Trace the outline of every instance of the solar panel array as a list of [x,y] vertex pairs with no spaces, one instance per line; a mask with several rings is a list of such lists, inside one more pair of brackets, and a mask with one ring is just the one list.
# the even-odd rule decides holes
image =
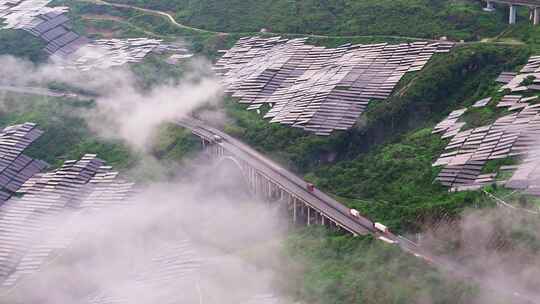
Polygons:
[[453,44],[443,42],[437,43],[420,42],[397,44],[346,45],[338,48],[327,48],[306,44],[306,39],[292,39],[247,37],[239,40],[235,46],[226,52],[215,65],[216,72],[221,75],[227,91],[241,103],[249,104],[248,109],[258,109],[266,103],[273,108],[264,116],[274,122],[301,128],[319,135],[328,135],[337,130],[345,130],[351,128],[359,117],[366,109],[371,99],[384,99],[390,96],[397,84],[406,73],[421,70],[435,53],[449,52]]
[[161,52],[169,50],[174,51],[178,49],[173,45],[164,45],[161,40],[142,38],[101,40],[91,41],[73,31],[68,16],[64,13],[68,11],[68,7],[47,7],[51,0],[0,0],[0,19],[4,19],[4,29],[23,29],[35,36],[43,39],[46,43],[45,51],[50,54],[52,59],[59,62],[66,67],[87,70],[95,68],[105,69],[110,67],[117,66],[132,62],[139,62],[152,51]]
[[132,38],[128,39],[101,39],[90,42],[73,54],[68,61],[59,61],[64,68],[71,69],[78,69],[84,71],[92,69],[106,69],[112,67],[119,66],[127,63],[140,62],[151,52],[157,49],[162,49],[162,40],[145,38]]
[[492,100],[492,99],[493,98],[490,97],[486,98],[479,100],[472,105],[473,108],[479,108],[487,106]]
[[53,0],[0,0],[0,18],[4,19],[4,24],[3,28],[10,29],[29,29],[34,27],[41,23],[38,17],[43,15],[52,14],[61,14],[67,11],[68,7],[49,7],[48,4]]
[[455,136],[461,129],[465,124],[464,122],[458,122],[459,118],[465,113],[467,109],[465,108],[463,109],[456,110],[450,113],[449,116],[434,127],[433,134],[444,133],[442,136],[443,139]]
[[22,29],[27,31],[33,35],[42,39],[47,43],[45,50],[48,54],[63,57],[70,55],[83,45],[90,41],[85,37],[83,37],[72,31],[69,19],[64,13],[67,11],[68,7],[47,7],[51,0],[0,0],[0,18],[4,18],[4,28]]
[[506,188],[522,190],[527,194],[538,196],[540,196],[540,156],[537,150],[534,150],[529,152],[529,153],[519,165],[513,166],[508,166],[507,170],[514,171],[510,179],[507,180],[505,184]]
[[23,153],[31,144],[41,136],[43,132],[37,128],[32,122],[8,127],[4,129],[0,132],[0,205],[6,201],[30,178],[35,174],[40,172],[48,166],[45,162],[39,160],[35,160],[27,156]]
[[76,222],[83,213],[109,206],[125,203],[133,191],[133,183],[124,182],[117,179],[118,173],[114,171],[94,155],[88,154],[78,161],[66,161],[62,167],[52,172],[36,174],[25,183],[18,191],[22,198],[12,198],[0,206],[0,288],[9,288],[13,286],[23,278],[36,272],[60,250],[66,248],[77,234],[75,229],[68,231],[60,231],[58,214],[67,220]]
[[[529,59],[527,64],[517,73],[508,72],[504,72],[497,78],[497,82],[505,84],[501,87],[501,91],[508,89],[513,92],[523,92],[529,90],[540,91],[540,56],[533,56],[529,58]],[[534,77],[531,84],[523,83],[529,77]]]
[[452,137],[444,152],[433,166],[444,166],[437,178],[442,184],[450,187],[454,190],[476,189],[493,182],[497,173],[482,174],[482,170],[487,161],[519,156],[525,156],[535,148],[540,127],[540,104],[528,104],[534,98],[526,98],[516,95],[508,95],[503,97],[498,106],[504,106],[515,112],[499,118],[493,124],[458,132]]

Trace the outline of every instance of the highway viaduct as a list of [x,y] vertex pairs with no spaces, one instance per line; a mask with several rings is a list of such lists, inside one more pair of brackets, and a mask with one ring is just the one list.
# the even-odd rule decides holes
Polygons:
[[[369,219],[362,217],[354,217],[350,215],[350,209],[338,202],[333,198],[317,189],[308,190],[308,183],[238,140],[214,128],[205,125],[200,121],[193,119],[185,119],[176,122],[181,126],[190,129],[194,135],[200,138],[206,151],[215,159],[223,161],[229,160],[239,167],[252,193],[264,199],[286,203],[295,223],[302,222],[307,225],[319,224],[342,229],[354,235],[363,235],[372,234],[379,238],[383,234],[374,227],[374,223]],[[398,241],[397,236],[383,235],[394,241]]]
[[354,235],[371,235],[379,239],[383,238],[394,243],[402,250],[424,260],[430,264],[441,268],[453,275],[461,278],[473,280],[482,287],[510,298],[516,303],[530,304],[535,303],[534,296],[528,294],[522,290],[501,289],[497,284],[480,278],[476,278],[474,273],[456,262],[435,257],[416,244],[403,237],[390,232],[384,233],[374,228],[374,222],[365,217],[354,217],[349,214],[350,209],[340,203],[330,196],[317,189],[309,190],[308,183],[240,141],[215,128],[209,126],[203,122],[192,118],[186,118],[175,121],[179,126],[189,129],[196,136],[201,139],[204,149],[217,161],[231,161],[240,169],[252,192],[260,197],[285,204],[295,223],[309,225],[323,225],[343,230]]
[[517,6],[524,6],[529,8],[529,15],[534,25],[540,25],[540,0],[486,0],[486,6],[485,11],[493,11],[495,3],[507,5],[509,8],[509,24],[515,24],[517,20]]

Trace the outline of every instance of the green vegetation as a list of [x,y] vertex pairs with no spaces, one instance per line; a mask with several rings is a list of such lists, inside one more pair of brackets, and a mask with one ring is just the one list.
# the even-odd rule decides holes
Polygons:
[[301,130],[277,124],[270,124],[259,115],[252,111],[246,111],[245,106],[237,103],[233,100],[227,98],[225,105],[228,115],[234,118],[234,124],[229,124],[225,126],[225,131],[230,134],[244,140],[256,148],[270,155],[283,164],[297,172],[306,172],[318,166],[323,163],[333,161],[337,155],[336,152],[344,149],[348,142],[347,133],[337,133],[327,137],[321,137],[312,135]]
[[253,146],[268,153],[300,173],[305,173],[320,165],[338,160],[353,159],[377,145],[397,141],[401,134],[432,126],[460,105],[469,105],[493,92],[494,88],[493,80],[502,70],[510,70],[526,61],[528,54],[525,48],[503,46],[488,44],[478,44],[459,47],[450,54],[434,58],[425,69],[402,82],[400,90],[386,101],[373,101],[366,114],[360,118],[356,128],[345,132],[338,132],[328,137],[320,137],[298,130],[275,124],[270,124],[255,113],[245,111],[243,106],[229,99],[225,104],[228,113],[234,120],[235,124],[227,129],[232,134],[242,138]]
[[212,58],[217,57],[217,51],[231,46],[241,35],[222,35],[213,33],[196,31],[186,28],[175,26],[167,19],[162,16],[127,8],[122,8],[82,1],[55,0],[51,5],[62,5],[70,7],[70,16],[77,32],[86,35],[91,38],[108,38],[113,37],[118,38],[149,37],[163,39],[167,41],[176,41],[180,39],[184,40],[190,43],[193,51],[199,54]]
[[351,161],[345,161],[332,166],[323,166],[307,176],[320,187],[343,198],[348,205],[359,210],[370,217],[383,222],[395,229],[417,230],[423,222],[446,215],[457,216],[464,209],[483,202],[482,194],[474,192],[449,193],[446,188],[433,182],[439,170],[431,165],[445,145],[438,135],[431,135],[431,129],[425,128],[403,136],[399,141],[376,149]]
[[149,90],[157,85],[178,83],[185,72],[185,67],[178,65],[172,65],[165,62],[163,57],[155,55],[151,55],[146,57],[144,61],[128,66],[135,76],[136,87],[142,91]]
[[524,42],[531,51],[535,54],[540,54],[540,27],[536,26],[532,26],[529,22],[525,23],[525,22],[513,26],[504,32],[498,37],[498,41],[503,42],[509,43],[513,43]]
[[153,144],[152,153],[154,155],[159,159],[167,161],[181,161],[185,158],[193,155],[199,146],[199,140],[193,137],[191,132],[186,129],[182,129],[173,124],[164,124],[160,129],[156,135],[156,138]]
[[396,35],[429,38],[444,36],[468,40],[495,35],[504,28],[503,13],[493,14],[482,12],[479,2],[439,0],[435,1],[421,0],[364,0],[360,1],[344,0],[323,1],[319,0],[295,1],[282,0],[272,1],[262,1],[254,0],[244,1],[228,0],[224,1],[206,0],[176,0],[172,1],[114,0],[115,2],[171,12],[176,15],[177,20],[195,27],[222,32],[256,32],[265,27],[274,33],[324,34],[345,36],[352,35]]
[[448,279],[419,259],[405,253],[394,247],[368,237],[353,237],[329,233],[319,228],[309,228],[291,235],[287,243],[287,252],[292,256],[292,260],[300,264],[299,268],[305,269],[300,278],[291,286],[292,292],[307,303],[359,303],[366,304],[423,303],[448,304],[471,303],[478,291],[464,282],[456,279]]
[[0,126],[6,126],[19,123],[30,122],[38,123],[40,129],[46,132],[26,151],[28,155],[45,161],[55,167],[61,165],[64,160],[78,158],[87,153],[95,153],[115,167],[120,168],[127,168],[133,164],[137,157],[119,142],[97,140],[88,129],[80,114],[91,105],[87,102],[81,102],[65,99],[24,95],[16,95],[8,94],[1,97],[2,106],[0,110]]
[[36,62],[42,62],[47,58],[47,54],[43,51],[44,45],[41,40],[22,30],[0,30],[0,55],[10,55],[24,58]]
[[[437,56],[430,61],[424,70],[403,89],[392,97],[383,102],[378,102],[367,112],[368,118],[367,131],[382,133],[383,137],[387,138],[393,134],[400,134],[405,129],[410,129],[438,121],[460,105],[468,105],[480,99],[493,92],[494,88],[493,80],[504,70],[511,70],[518,65],[525,63],[529,54],[526,48],[496,45],[492,44],[477,44],[458,47],[450,54],[446,56]],[[386,130],[383,134],[380,130]]]
[[[9,125],[27,122],[37,123],[44,133],[26,152],[29,156],[46,161],[54,167],[60,166],[67,159],[77,159],[88,153],[97,154],[115,168],[123,171],[130,170],[139,165],[142,160],[142,155],[134,152],[118,140],[109,140],[99,137],[90,130],[82,116],[90,108],[94,106],[91,101],[79,101],[62,98],[41,97],[28,95],[8,94],[0,96],[1,107],[0,112],[0,126],[4,127]],[[167,125],[157,131],[156,140],[151,151],[154,156],[165,163],[181,160],[185,157],[191,155],[198,147],[198,142],[190,136],[190,132]]]

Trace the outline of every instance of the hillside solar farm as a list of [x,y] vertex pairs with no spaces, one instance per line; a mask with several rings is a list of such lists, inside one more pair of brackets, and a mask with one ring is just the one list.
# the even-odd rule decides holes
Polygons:
[[348,45],[333,49],[306,44],[305,39],[283,39],[279,37],[267,38],[254,37],[241,39],[236,45],[225,53],[216,64],[215,70],[222,76],[227,91],[241,103],[247,105],[248,110],[256,110],[267,104],[272,108],[264,115],[272,122],[300,128],[318,135],[328,135],[337,130],[347,130],[355,124],[358,118],[366,109],[372,99],[382,100],[389,97],[398,83],[407,72],[421,71],[434,53],[448,53],[452,47],[451,43],[438,43],[419,42],[395,45],[388,44],[358,45]]

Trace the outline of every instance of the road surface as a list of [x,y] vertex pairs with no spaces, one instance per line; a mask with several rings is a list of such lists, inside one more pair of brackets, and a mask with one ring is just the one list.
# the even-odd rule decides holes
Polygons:
[[349,215],[349,209],[321,191],[316,189],[312,192],[307,190],[307,182],[286,170],[274,162],[238,140],[217,129],[204,125],[199,121],[192,119],[186,119],[178,122],[178,124],[194,131],[198,136],[206,139],[212,142],[214,134],[220,136],[224,140],[216,144],[221,145],[224,149],[232,154],[237,158],[246,162],[255,169],[265,175],[271,180],[285,189],[291,194],[310,205],[312,208],[317,210],[340,225],[346,230],[356,235],[377,234],[377,230],[373,228],[373,222],[366,218],[355,219]]
[[77,95],[67,93],[50,90],[45,88],[31,87],[26,87],[6,86],[0,85],[0,92],[10,92],[15,93],[35,95],[55,97],[74,97]]

